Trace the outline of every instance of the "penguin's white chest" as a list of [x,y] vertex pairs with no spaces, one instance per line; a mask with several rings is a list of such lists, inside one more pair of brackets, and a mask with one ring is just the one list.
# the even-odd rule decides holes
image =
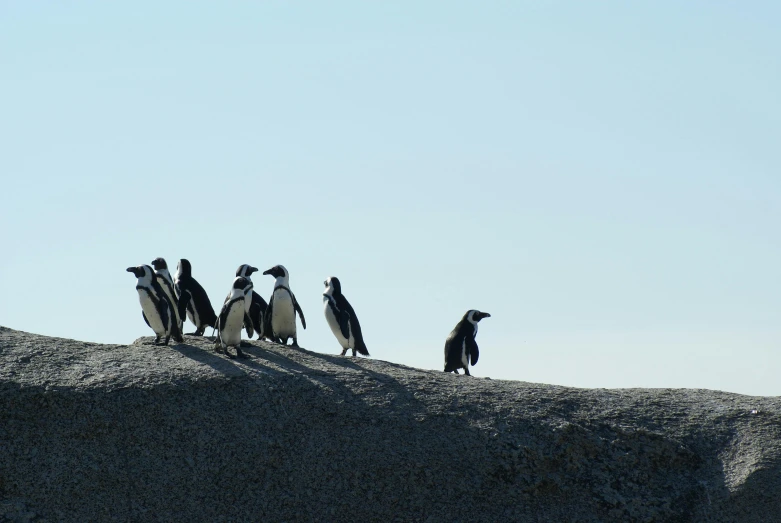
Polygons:
[[283,289],[274,290],[273,298],[274,300],[272,312],[271,325],[273,330],[276,335],[281,337],[288,336],[294,337],[296,333],[295,311],[292,298],[289,292]]
[[338,319],[330,305],[330,300],[327,296],[323,296],[325,317],[330,328],[337,340],[343,348],[354,348],[354,338],[351,331],[350,334],[350,338],[346,339],[342,334]]
[[150,326],[157,336],[166,336],[167,327],[163,322],[154,303],[150,297],[148,289],[138,289],[139,300],[145,316],[150,325]]
[[465,369],[467,369],[469,365],[469,356],[468,351],[466,345],[466,337],[462,342],[462,349],[461,360],[463,365]]
[[220,335],[225,346],[237,346],[241,341],[241,331],[243,324],[245,309],[244,303],[247,299],[241,299],[229,305],[229,310],[225,321],[225,325],[220,324]]

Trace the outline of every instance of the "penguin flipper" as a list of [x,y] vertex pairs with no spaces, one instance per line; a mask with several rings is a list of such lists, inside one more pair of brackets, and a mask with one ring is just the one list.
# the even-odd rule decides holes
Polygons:
[[265,300],[253,291],[252,296],[252,302],[251,302],[249,315],[253,328],[254,332],[258,333],[259,339],[263,337],[264,329],[264,320],[265,310],[267,307]]
[[304,315],[302,310],[295,297],[291,291],[291,294],[295,311],[297,311],[300,317],[303,328],[306,329],[306,323]]
[[343,309],[339,311],[339,323],[341,332],[343,337],[348,341],[350,337],[350,327],[349,323],[350,319],[350,315],[348,311]]
[[185,291],[180,294],[180,297],[178,305],[179,317],[182,318],[182,323],[186,319],[186,315],[188,306],[190,305],[191,295],[189,292]]
[[146,316],[145,311],[144,313],[142,309],[142,314],[143,318],[147,325],[151,328],[151,326]]
[[[170,317],[172,311],[169,310],[169,302],[160,289],[160,296],[156,300],[153,298],[157,310],[163,325],[166,329],[167,333],[167,339],[169,339],[172,333],[177,327],[175,319]],[[169,319],[172,327],[168,330]]]
[[227,316],[229,308],[229,303],[225,302],[222,307],[218,317],[215,323],[212,327],[220,331],[219,326],[225,324],[227,320]]
[[183,342],[183,337],[179,327],[179,323],[175,314],[174,307],[170,300],[166,296],[165,302],[163,302],[167,304],[167,313],[170,317],[171,327],[170,332],[170,336],[177,342]]
[[275,340],[275,336],[273,332],[272,325],[272,321],[274,298],[272,294],[265,311],[262,319],[264,327],[264,335],[270,339]]
[[[163,309],[167,317],[170,317],[171,324],[170,335],[176,342],[182,342],[183,340],[182,334],[180,331],[179,325],[176,313],[177,311],[175,303],[172,300],[162,289],[159,298],[160,308]],[[167,280],[161,277],[163,282],[167,284]],[[163,321],[167,323],[167,319]]]
[[244,318],[244,326],[248,337],[251,338],[254,334],[254,330],[253,323],[249,315],[245,313]]
[[477,363],[479,356],[479,350],[476,341],[473,337],[469,337],[466,342],[467,348],[468,348],[471,362],[472,367]]

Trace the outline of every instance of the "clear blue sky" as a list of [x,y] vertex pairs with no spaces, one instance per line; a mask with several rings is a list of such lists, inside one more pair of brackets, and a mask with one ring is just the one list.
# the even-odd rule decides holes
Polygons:
[[[98,342],[127,343],[151,333],[142,320],[132,277],[124,268],[164,256],[173,267],[184,256],[217,307],[230,288],[236,266],[249,262],[262,270],[284,263],[310,326],[298,336],[303,347],[322,352],[340,352],[321,312],[323,279],[338,276],[362,323],[373,357],[424,368],[442,369],[444,338],[468,308],[488,311],[477,338],[482,354],[474,375],[586,387],[700,387],[763,395],[781,395],[781,66],[781,5],[777,2],[279,2],[138,2],[121,4],[97,2],[0,2],[0,176],[2,180],[0,283],[0,324],[27,331]],[[255,288],[268,298],[273,278],[255,275]]]

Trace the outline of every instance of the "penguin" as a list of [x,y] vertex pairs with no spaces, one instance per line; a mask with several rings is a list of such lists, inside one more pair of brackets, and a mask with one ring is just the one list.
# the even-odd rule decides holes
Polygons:
[[154,268],[155,274],[160,276],[166,280],[171,286],[173,288],[174,281],[168,269],[167,264],[164,258],[159,257],[154,259],[151,263],[152,267]]
[[325,317],[331,330],[343,349],[341,355],[345,355],[348,349],[352,349],[352,356],[356,357],[356,351],[365,356],[370,356],[363,339],[360,324],[354,310],[346,298],[342,293],[339,278],[331,276],[324,282],[326,289],[323,295]]
[[[252,338],[251,330],[258,333],[258,339],[265,337],[264,328],[264,317],[268,304],[254,289],[251,293],[251,300],[249,300],[249,308],[248,313],[250,322],[245,328],[249,337]],[[236,270],[236,277],[244,277],[251,281],[251,274],[258,271],[258,269],[247,264],[243,264]]]
[[171,302],[172,302],[179,332],[182,332],[183,326],[183,321],[179,313],[177,294],[176,294],[173,280],[168,270],[166,261],[161,257],[157,257],[151,263],[153,268],[158,282]]
[[232,357],[227,350],[231,346],[235,348],[237,357],[242,358],[246,357],[240,349],[242,327],[249,320],[245,303],[250,301],[253,287],[252,282],[244,277],[235,277],[229,298],[223,305],[217,321],[217,327],[218,335],[215,341],[215,351],[220,352],[224,351],[228,357]]
[[[250,340],[257,330],[259,339],[263,337],[262,331],[264,326],[263,315],[267,306],[265,300],[253,290],[250,275],[258,269],[246,264],[242,264],[236,271],[236,277],[245,277],[249,283],[249,287],[247,291],[248,298],[245,302],[245,307],[247,316],[244,327]],[[226,303],[232,298],[230,292],[223,302]],[[242,341],[242,346],[252,346],[247,342]]]
[[175,320],[174,306],[160,285],[151,267],[147,265],[134,267],[130,267],[125,270],[132,273],[138,278],[136,288],[142,309],[142,314],[146,323],[155,333],[154,345],[159,345],[161,337],[165,337],[164,344],[168,345],[170,338],[182,343],[182,337]]
[[283,265],[276,265],[262,274],[276,277],[275,286],[267,307],[265,317],[265,335],[276,342],[281,342],[284,346],[291,337],[294,347],[298,347],[296,332],[296,312],[299,314],[303,328],[306,329],[305,317],[294,295],[289,287],[289,274]]
[[444,372],[454,372],[458,374],[458,368],[463,368],[466,375],[470,375],[469,368],[471,357],[471,365],[473,366],[477,363],[479,355],[478,345],[475,340],[478,329],[478,322],[484,318],[490,317],[490,314],[476,310],[469,310],[463,317],[449,335],[446,341],[444,350],[445,358],[445,365]]
[[180,316],[184,320],[185,309],[188,318],[196,326],[196,330],[193,334],[197,336],[202,336],[207,326],[215,328],[217,317],[204,289],[191,275],[191,263],[186,259],[180,259],[178,264],[174,287],[179,303],[178,307]]

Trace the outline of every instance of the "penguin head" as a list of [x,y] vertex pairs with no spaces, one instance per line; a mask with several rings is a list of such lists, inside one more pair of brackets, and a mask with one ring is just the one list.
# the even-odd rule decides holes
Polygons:
[[233,289],[244,289],[247,287],[252,287],[253,285],[249,279],[245,277],[239,276],[234,279],[233,285]]
[[470,310],[466,313],[465,317],[470,323],[475,324],[484,318],[492,316],[488,313],[477,310]]
[[239,276],[234,279],[231,289],[229,297],[230,299],[234,299],[244,297],[251,293],[253,289],[253,285],[251,281],[245,277]]
[[126,271],[134,274],[139,280],[147,278],[151,279],[153,272],[150,266],[146,265],[142,265],[140,266],[127,268]]
[[258,271],[258,269],[247,264],[243,264],[236,270],[236,276],[249,277],[253,273]]
[[151,263],[152,267],[157,271],[163,270],[167,270],[167,266],[166,262],[163,257],[159,257],[154,259]]
[[336,296],[341,294],[341,286],[340,282],[338,278],[333,276],[328,278],[324,283],[326,289],[324,295]]
[[177,277],[178,279],[183,276],[187,277],[191,277],[191,266],[190,262],[186,259],[180,259],[177,265]]
[[250,279],[242,276],[237,276],[234,280],[231,292],[246,295],[250,294],[253,290],[254,286]]
[[263,275],[271,275],[277,278],[288,278],[288,272],[283,265],[277,265],[263,272]]
[[131,272],[132,273],[138,278],[143,277],[144,273],[144,271],[143,266],[138,266],[136,267],[130,267],[126,269],[127,272]]

